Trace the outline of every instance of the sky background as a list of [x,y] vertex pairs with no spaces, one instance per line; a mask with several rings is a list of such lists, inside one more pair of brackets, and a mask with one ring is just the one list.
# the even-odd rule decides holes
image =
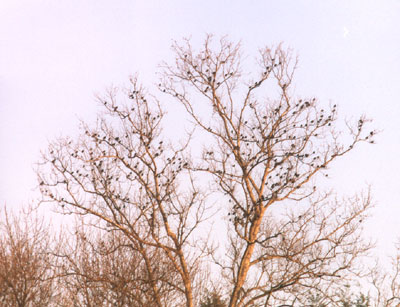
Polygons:
[[282,43],[294,50],[300,60],[295,82],[296,95],[316,96],[323,102],[338,104],[341,118],[355,119],[363,113],[374,120],[372,126],[382,132],[376,138],[377,144],[372,146],[362,145],[333,165],[329,185],[341,195],[348,195],[366,188],[370,183],[376,207],[368,224],[367,235],[377,239],[381,250],[390,251],[396,238],[400,237],[400,166],[399,162],[400,144],[400,0],[315,1],[219,1],[83,0],[0,0],[0,204],[18,208],[38,198],[34,165],[49,142],[57,137],[78,134],[79,119],[92,123],[100,109],[95,97],[95,93],[103,93],[112,85],[126,85],[130,75],[137,73],[145,85],[157,84],[157,67],[162,60],[169,61],[174,58],[170,47],[173,40],[179,41],[184,37],[192,37],[193,45],[199,46],[207,33],[226,35],[233,41],[241,40],[245,54],[254,57],[260,47]]

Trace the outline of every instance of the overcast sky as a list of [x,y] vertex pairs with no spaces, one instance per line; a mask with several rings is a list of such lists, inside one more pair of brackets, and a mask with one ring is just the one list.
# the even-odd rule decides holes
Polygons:
[[299,55],[300,64],[295,81],[297,95],[317,96],[321,101],[338,103],[342,118],[356,118],[362,113],[374,119],[373,126],[382,131],[377,138],[377,145],[370,146],[362,145],[342,160],[332,166],[332,178],[330,182],[340,195],[356,192],[371,184],[376,207],[368,231],[379,239],[381,247],[390,248],[394,239],[400,236],[400,166],[399,162],[400,144],[400,0],[320,1],[253,1],[233,0],[229,1],[205,0],[201,1],[97,0],[0,0],[0,205],[19,206],[34,200],[37,195],[34,163],[38,161],[41,150],[45,150],[48,142],[62,135],[76,135],[79,119],[93,121],[99,108],[94,95],[103,92],[112,85],[126,84],[130,75],[138,72],[143,82],[151,85],[157,82],[157,65],[162,61],[172,59],[171,41],[191,36],[194,45],[199,45],[207,33],[227,35],[233,40],[241,40],[246,53],[254,57],[258,48],[283,42]]

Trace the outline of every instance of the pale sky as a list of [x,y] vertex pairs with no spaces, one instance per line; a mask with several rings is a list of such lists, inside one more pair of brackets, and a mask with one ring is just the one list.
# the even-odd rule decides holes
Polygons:
[[45,150],[49,141],[62,135],[76,135],[79,120],[93,121],[99,108],[94,96],[105,91],[109,86],[127,84],[129,76],[137,72],[145,84],[151,85],[157,82],[157,64],[173,57],[170,47],[172,41],[191,36],[194,45],[199,45],[207,33],[226,35],[233,40],[241,40],[246,53],[254,57],[258,48],[282,42],[298,54],[300,63],[295,81],[297,95],[317,96],[322,102],[338,104],[341,117],[355,119],[362,113],[373,119],[373,127],[382,131],[373,146],[361,145],[349,155],[332,166],[332,179],[328,183],[341,194],[350,195],[371,184],[374,199],[377,206],[369,224],[368,233],[379,240],[380,247],[390,249],[394,240],[400,236],[400,168],[399,162],[400,140],[400,0],[319,1],[278,1],[274,0],[254,1],[224,0],[182,1],[116,0],[0,0],[0,205],[19,206],[26,204],[37,197],[34,163],[38,161],[41,150]]

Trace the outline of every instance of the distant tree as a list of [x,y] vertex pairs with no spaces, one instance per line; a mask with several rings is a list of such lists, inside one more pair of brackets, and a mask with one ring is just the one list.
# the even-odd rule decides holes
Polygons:
[[326,307],[330,306],[335,307],[370,307],[370,300],[369,296],[365,295],[362,293],[355,295],[348,292],[348,288],[344,291],[341,291],[333,296],[329,297],[329,301],[327,298],[320,295],[313,295],[309,296],[307,303],[305,306],[310,307]]
[[316,295],[309,295],[308,299],[307,300],[307,305],[305,306],[312,307],[328,307],[327,303],[324,302],[324,297],[318,294]]
[[49,306],[56,301],[57,295],[57,291],[53,267],[56,262],[49,252],[53,249],[52,236],[48,227],[33,212],[16,214],[10,213],[4,208],[0,213],[0,306],[7,306],[29,307],[44,306]]
[[210,292],[208,292],[205,298],[201,301],[200,306],[201,307],[225,307],[226,305],[225,299],[224,301],[221,296],[218,292],[214,291]]
[[370,300],[369,296],[367,296],[361,293],[356,299],[353,304],[354,304],[354,307],[370,307]]
[[[200,51],[194,51],[189,41],[174,45],[176,60],[174,65],[165,64],[160,90],[178,100],[191,119],[194,133],[200,133],[206,142],[202,154],[198,154],[190,136],[178,146],[173,146],[161,128],[164,111],[160,102],[141,87],[136,79],[132,79],[131,88],[124,93],[130,101],[122,103],[121,91],[114,90],[100,99],[105,111],[94,128],[83,123],[81,136],[75,140],[64,138],[51,143],[37,172],[44,202],[58,203],[60,212],[85,217],[90,225],[104,232],[117,232],[134,248],[129,251],[144,261],[156,255],[169,269],[172,278],[157,279],[154,265],[145,265],[146,278],[142,280],[156,306],[194,306],[199,303],[199,269],[208,254],[220,267],[229,307],[250,306],[278,306],[289,301],[293,305],[306,300],[311,288],[329,296],[333,284],[346,281],[356,272],[355,261],[372,247],[361,239],[361,226],[370,205],[369,195],[342,200],[333,199],[318,186],[317,182],[326,175],[331,163],[354,149],[360,141],[373,142],[374,131],[365,132],[366,119],[362,116],[354,125],[347,123],[348,133],[341,132],[337,126],[337,106],[322,107],[315,97],[298,98],[293,95],[292,84],[297,61],[280,46],[261,50],[256,72],[251,75],[243,72],[240,46],[221,38],[217,48],[209,35]],[[228,248],[224,251],[203,245],[198,231],[202,221],[211,215],[209,208],[215,206],[215,196],[206,200],[206,189],[218,196],[218,208],[227,218]],[[163,300],[162,289],[169,289],[175,304]]]

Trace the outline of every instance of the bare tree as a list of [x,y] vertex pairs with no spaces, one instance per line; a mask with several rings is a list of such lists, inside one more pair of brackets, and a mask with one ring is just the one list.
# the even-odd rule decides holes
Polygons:
[[9,214],[5,208],[1,211],[0,230],[0,306],[16,306],[20,307],[39,306],[48,306],[55,301],[57,295],[54,278],[53,266],[54,260],[50,252],[53,248],[52,236],[50,230],[34,212],[15,214]]
[[[351,269],[353,260],[371,247],[359,240],[358,226],[370,204],[369,197],[345,203],[334,202],[330,205],[325,196],[321,196],[314,180],[326,174],[328,167],[333,161],[349,152],[361,141],[373,142],[374,131],[363,133],[366,120],[363,116],[353,126],[348,123],[349,133],[343,136],[335,126],[337,119],[337,105],[323,108],[314,97],[300,99],[293,96],[292,85],[297,62],[290,51],[286,51],[280,46],[274,49],[261,49],[258,64],[259,71],[251,76],[242,71],[240,45],[232,43],[223,38],[215,48],[212,38],[208,36],[201,51],[194,51],[188,39],[183,45],[175,44],[176,61],[174,65],[164,64],[164,78],[159,89],[178,99],[191,118],[194,125],[210,137],[199,163],[192,169],[211,175],[229,211],[231,251],[230,261],[220,261],[223,272],[230,284],[229,306],[276,306],[278,301],[294,295],[294,302],[300,293],[325,281],[336,280]],[[292,206],[292,212],[279,220],[279,204]],[[272,93],[270,98],[265,97],[265,93]],[[311,203],[307,206],[302,204],[307,200]]]
[[383,267],[376,262],[375,268],[371,271],[370,282],[372,286],[371,295],[372,306],[396,307],[400,305],[400,243],[397,243],[396,250],[396,254],[391,259],[391,265]]
[[[196,233],[207,212],[205,189],[195,178],[201,175],[201,181],[208,180],[229,220],[227,230],[229,245],[222,259],[213,254],[214,261],[220,266],[229,307],[295,305],[304,303],[310,288],[328,297],[334,286],[357,272],[356,260],[372,247],[361,239],[361,225],[371,204],[369,195],[341,201],[317,187],[316,182],[324,177],[333,161],[349,152],[361,141],[372,142],[376,131],[364,132],[367,120],[362,116],[354,125],[347,123],[348,133],[340,132],[337,126],[337,106],[322,107],[315,97],[298,98],[291,92],[297,60],[280,46],[274,49],[265,48],[260,51],[257,74],[243,73],[240,45],[221,39],[217,48],[209,35],[201,51],[194,51],[188,39],[184,45],[175,44],[176,61],[174,65],[165,64],[160,90],[178,100],[191,119],[195,133],[202,133],[208,143],[200,156],[195,151],[196,146],[190,147],[191,136],[179,147],[170,144],[160,128],[164,114],[159,100],[148,94],[133,78],[131,88],[125,92],[111,89],[108,96],[99,98],[105,109],[94,129],[82,123],[83,133],[76,142],[65,138],[52,143],[39,166],[38,175],[44,202],[57,203],[61,213],[79,215],[86,224],[112,236],[112,246],[117,247],[113,253],[100,252],[98,239],[76,240],[80,250],[92,250],[90,256],[83,253],[82,259],[68,258],[67,271],[73,268],[74,284],[72,288],[78,290],[95,288],[79,285],[107,276],[99,288],[110,285],[111,275],[96,270],[88,271],[86,262],[92,255],[95,263],[106,261],[126,267],[114,257],[124,259],[140,270],[131,273],[139,279],[128,283],[137,286],[128,290],[139,305],[144,303],[156,306],[192,306],[201,302],[200,295],[195,294],[202,257],[215,250],[199,246]],[[154,260],[169,268],[170,275],[159,275]],[[112,291],[103,289],[107,299]],[[129,99],[129,103],[119,103],[124,97]],[[166,291],[173,301],[165,301]],[[111,301],[115,304],[119,299],[116,295]]]
[[[147,247],[145,254],[143,249],[136,247],[120,232],[103,233],[92,229],[79,227],[64,248],[62,253],[58,255],[62,260],[59,264],[59,274],[65,300],[62,306],[154,306],[158,304],[151,288],[154,282],[158,289],[158,298],[163,306],[173,303],[179,305],[179,297],[173,298],[174,288],[173,283],[178,283],[179,276],[161,250]],[[149,280],[151,271],[153,280]]]
[[[176,149],[164,139],[161,133],[161,121],[164,115],[159,103],[156,99],[145,92],[136,79],[132,79],[132,87],[125,92],[123,98],[116,96],[123,91],[111,90],[108,96],[99,98],[105,109],[104,115],[100,116],[96,127],[91,128],[82,123],[84,134],[75,142],[68,139],[61,139],[51,144],[48,153],[43,155],[43,159],[38,172],[41,190],[44,196],[43,202],[58,202],[60,212],[67,214],[75,214],[82,217],[90,217],[87,222],[102,231],[121,232],[132,247],[135,256],[141,256],[140,263],[144,262],[147,276],[144,280],[148,283],[150,296],[154,299],[154,306],[165,306],[170,305],[163,301],[162,289],[166,287],[172,290],[170,297],[179,296],[186,306],[194,306],[193,284],[202,251],[187,248],[196,244],[192,235],[202,220],[204,211],[204,194],[196,187],[194,179],[188,167],[192,161],[185,155],[186,143]],[[154,264],[154,255],[168,263],[173,278],[158,280]],[[129,103],[118,103],[118,98],[122,99],[129,98]],[[179,274],[179,279],[174,277]]]

